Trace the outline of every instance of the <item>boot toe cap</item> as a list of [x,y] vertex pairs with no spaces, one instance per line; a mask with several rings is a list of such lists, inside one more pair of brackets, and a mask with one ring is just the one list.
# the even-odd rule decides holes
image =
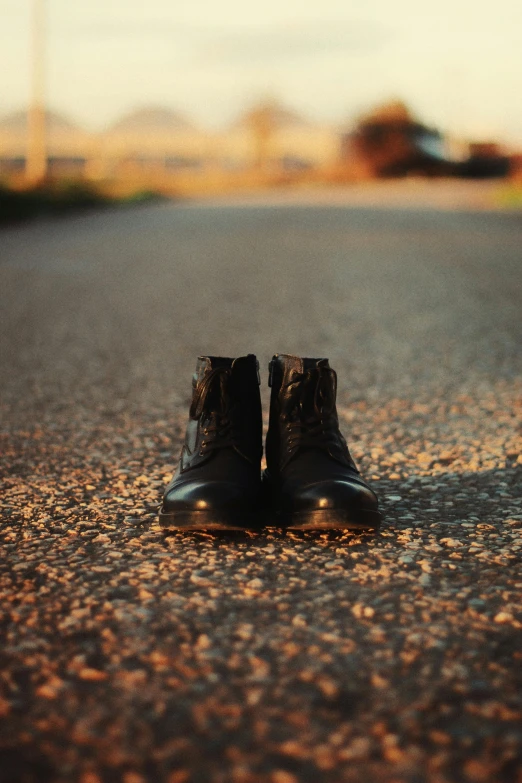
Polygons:
[[249,503],[244,488],[232,482],[218,481],[192,481],[176,485],[166,492],[163,499],[163,511],[167,513],[179,511],[203,511],[214,512],[241,510],[248,507]]
[[365,485],[347,480],[332,480],[320,482],[303,487],[287,496],[287,510],[293,512],[336,511],[369,511],[376,512],[378,508],[377,498],[371,489]]

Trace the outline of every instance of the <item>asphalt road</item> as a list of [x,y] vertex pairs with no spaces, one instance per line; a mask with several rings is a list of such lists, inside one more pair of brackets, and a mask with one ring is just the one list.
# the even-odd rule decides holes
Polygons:
[[[21,783],[297,783],[302,782],[512,783],[522,780],[522,430],[522,216],[507,213],[254,204],[249,206],[162,205],[10,227],[0,234],[2,481],[0,544],[0,780]],[[266,364],[274,351],[329,357],[339,376],[339,411],[354,456],[381,499],[386,518],[379,535],[287,533],[163,535],[155,520],[162,487],[174,469],[188,407],[192,374],[197,354],[240,355],[251,351],[261,358],[264,408],[268,400]]]

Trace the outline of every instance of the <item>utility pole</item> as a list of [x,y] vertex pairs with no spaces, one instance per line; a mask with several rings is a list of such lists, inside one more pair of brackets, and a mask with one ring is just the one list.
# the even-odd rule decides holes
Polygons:
[[262,170],[266,165],[268,159],[270,144],[275,127],[275,106],[271,100],[255,108],[251,113],[249,118],[251,129],[253,134],[255,149],[255,167]]
[[28,125],[26,159],[26,178],[29,184],[38,184],[46,178],[47,168],[45,97],[45,0],[32,0],[31,41],[31,89],[30,104],[28,112]]

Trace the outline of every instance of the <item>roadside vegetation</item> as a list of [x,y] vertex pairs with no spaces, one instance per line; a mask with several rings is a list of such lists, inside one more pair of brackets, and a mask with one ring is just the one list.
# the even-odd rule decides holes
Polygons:
[[43,216],[57,216],[89,210],[106,208],[112,206],[135,204],[160,199],[161,195],[151,191],[140,191],[121,197],[106,194],[89,183],[74,180],[55,182],[26,189],[16,189],[0,184],[0,225],[4,225]]
[[499,188],[497,196],[497,201],[500,206],[505,208],[522,210],[522,181],[517,182],[513,181],[503,185]]

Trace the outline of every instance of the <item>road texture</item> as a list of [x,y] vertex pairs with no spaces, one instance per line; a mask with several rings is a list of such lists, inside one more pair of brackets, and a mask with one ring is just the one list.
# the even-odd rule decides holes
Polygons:
[[[0,781],[12,783],[342,783],[514,783],[522,780],[522,454],[521,431],[522,219],[519,214],[322,205],[236,206],[167,204],[12,227],[0,233],[1,380],[3,477],[0,579]],[[162,534],[155,519],[161,491],[176,463],[189,402],[191,377],[198,353],[238,355],[254,351],[261,360],[264,407],[268,400],[266,364],[274,351],[328,357],[338,373],[341,425],[360,467],[379,495],[386,518],[379,534],[311,533]]]

